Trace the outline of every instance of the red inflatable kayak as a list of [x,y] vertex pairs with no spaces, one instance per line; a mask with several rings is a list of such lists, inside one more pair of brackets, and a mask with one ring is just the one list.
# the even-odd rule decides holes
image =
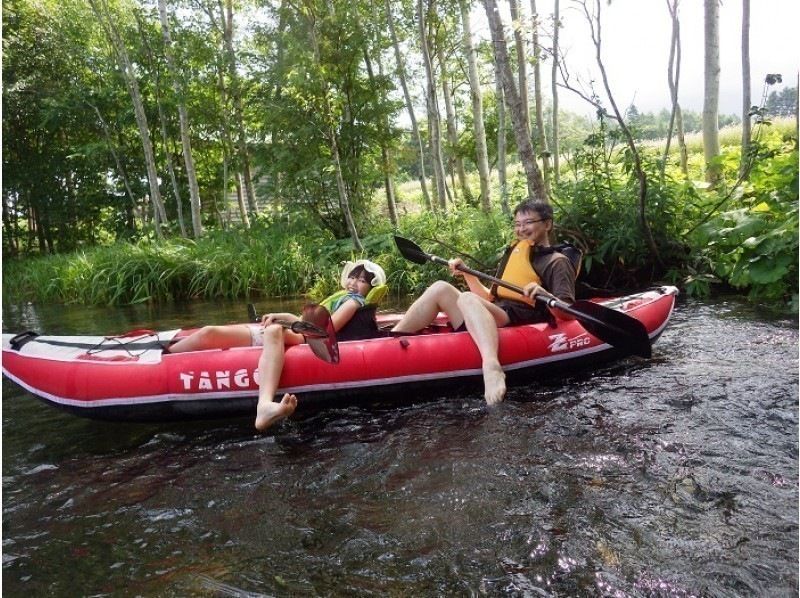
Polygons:
[[[252,347],[164,355],[162,345],[192,330],[174,330],[162,332],[134,331],[118,336],[49,336],[32,334],[2,334],[2,372],[29,392],[54,405],[82,416],[108,420],[155,421],[242,416],[254,414],[258,388],[257,365],[261,349]],[[331,365],[317,358],[306,344],[288,348],[279,393],[297,393],[300,407],[324,405],[332,401],[365,402],[388,398],[410,399],[427,392],[450,392],[458,382],[475,390],[482,388],[480,355],[467,332],[453,332],[447,325],[435,325],[416,335],[392,336],[339,343],[340,363]],[[568,373],[621,357],[620,351],[589,334],[575,319],[552,327],[542,323],[500,329],[500,360],[511,385],[535,378]],[[669,321],[678,292],[675,287],[662,287],[624,297],[597,301],[603,305],[626,313],[643,323],[652,342],[659,337]],[[400,316],[382,313],[378,322],[389,325]]]

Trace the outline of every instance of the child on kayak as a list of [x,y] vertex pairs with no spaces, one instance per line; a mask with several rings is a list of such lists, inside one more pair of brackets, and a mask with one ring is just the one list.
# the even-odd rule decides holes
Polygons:
[[[301,320],[298,316],[288,313],[272,313],[263,316],[261,323],[206,326],[164,350],[170,353],[252,346],[263,346],[258,366],[259,376],[259,397],[255,422],[256,429],[262,431],[294,412],[298,401],[294,394],[285,393],[280,402],[273,402],[283,368],[285,347],[304,343],[304,337],[275,322],[293,322]],[[322,303],[331,312],[331,320],[339,340],[349,340],[367,337],[377,330],[372,313],[370,322],[354,317],[366,303],[366,297],[373,288],[385,285],[386,277],[384,270],[373,262],[364,259],[345,263],[341,278],[341,291]]]

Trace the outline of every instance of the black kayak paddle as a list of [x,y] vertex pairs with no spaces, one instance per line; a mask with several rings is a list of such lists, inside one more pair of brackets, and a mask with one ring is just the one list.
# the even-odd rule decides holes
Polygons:
[[[300,320],[291,322],[284,320],[272,320],[277,324],[296,333],[301,334],[315,355],[324,361],[335,364],[339,362],[339,353],[337,340],[330,314],[325,307],[317,304],[310,303],[305,306]],[[262,322],[253,304],[247,304],[249,319],[254,322]]]
[[[575,317],[587,331],[599,339],[629,354],[636,355],[647,358],[651,357],[651,343],[646,329],[642,322],[626,314],[590,301],[580,300],[570,305],[555,298],[536,295],[535,300],[556,308]],[[428,261],[448,266],[448,261],[438,256],[426,253],[414,242],[399,236],[394,236],[395,243],[404,258],[418,264],[423,264]],[[496,284],[523,295],[523,289],[491,275],[460,265],[458,270]]]

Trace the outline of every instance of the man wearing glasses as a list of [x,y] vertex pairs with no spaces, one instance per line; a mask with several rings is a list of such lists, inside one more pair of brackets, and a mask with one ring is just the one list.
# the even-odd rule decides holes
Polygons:
[[499,263],[496,276],[523,289],[524,296],[496,285],[488,288],[477,278],[457,269],[463,262],[460,258],[448,261],[453,276],[463,276],[470,291],[463,292],[448,282],[436,281],[411,305],[402,319],[392,330],[396,333],[414,333],[428,326],[440,312],[444,312],[455,330],[467,329],[481,353],[486,402],[489,406],[502,401],[506,393],[505,375],[498,360],[498,327],[547,321],[573,319],[570,315],[533,300],[536,295],[552,296],[568,304],[574,303],[576,270],[569,258],[552,247],[549,239],[553,224],[553,209],[547,202],[529,199],[519,204],[514,211],[514,230],[516,241],[507,248]]

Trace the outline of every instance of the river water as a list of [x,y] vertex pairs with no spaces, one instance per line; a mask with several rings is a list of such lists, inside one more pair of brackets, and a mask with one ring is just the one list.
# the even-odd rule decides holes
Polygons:
[[[346,407],[297,414],[262,436],[251,430],[251,419],[156,425],[102,423],[75,417],[45,405],[4,378],[2,405],[3,437],[3,596],[38,596],[794,596],[798,588],[798,321],[771,317],[735,300],[681,300],[650,361],[632,359],[564,379],[513,389],[501,407],[486,409],[480,392],[407,402],[400,406]],[[32,329],[53,334],[111,334],[135,328],[168,328],[184,325],[245,319],[244,304],[193,304],[186,306],[115,308],[4,306],[3,332]]]

